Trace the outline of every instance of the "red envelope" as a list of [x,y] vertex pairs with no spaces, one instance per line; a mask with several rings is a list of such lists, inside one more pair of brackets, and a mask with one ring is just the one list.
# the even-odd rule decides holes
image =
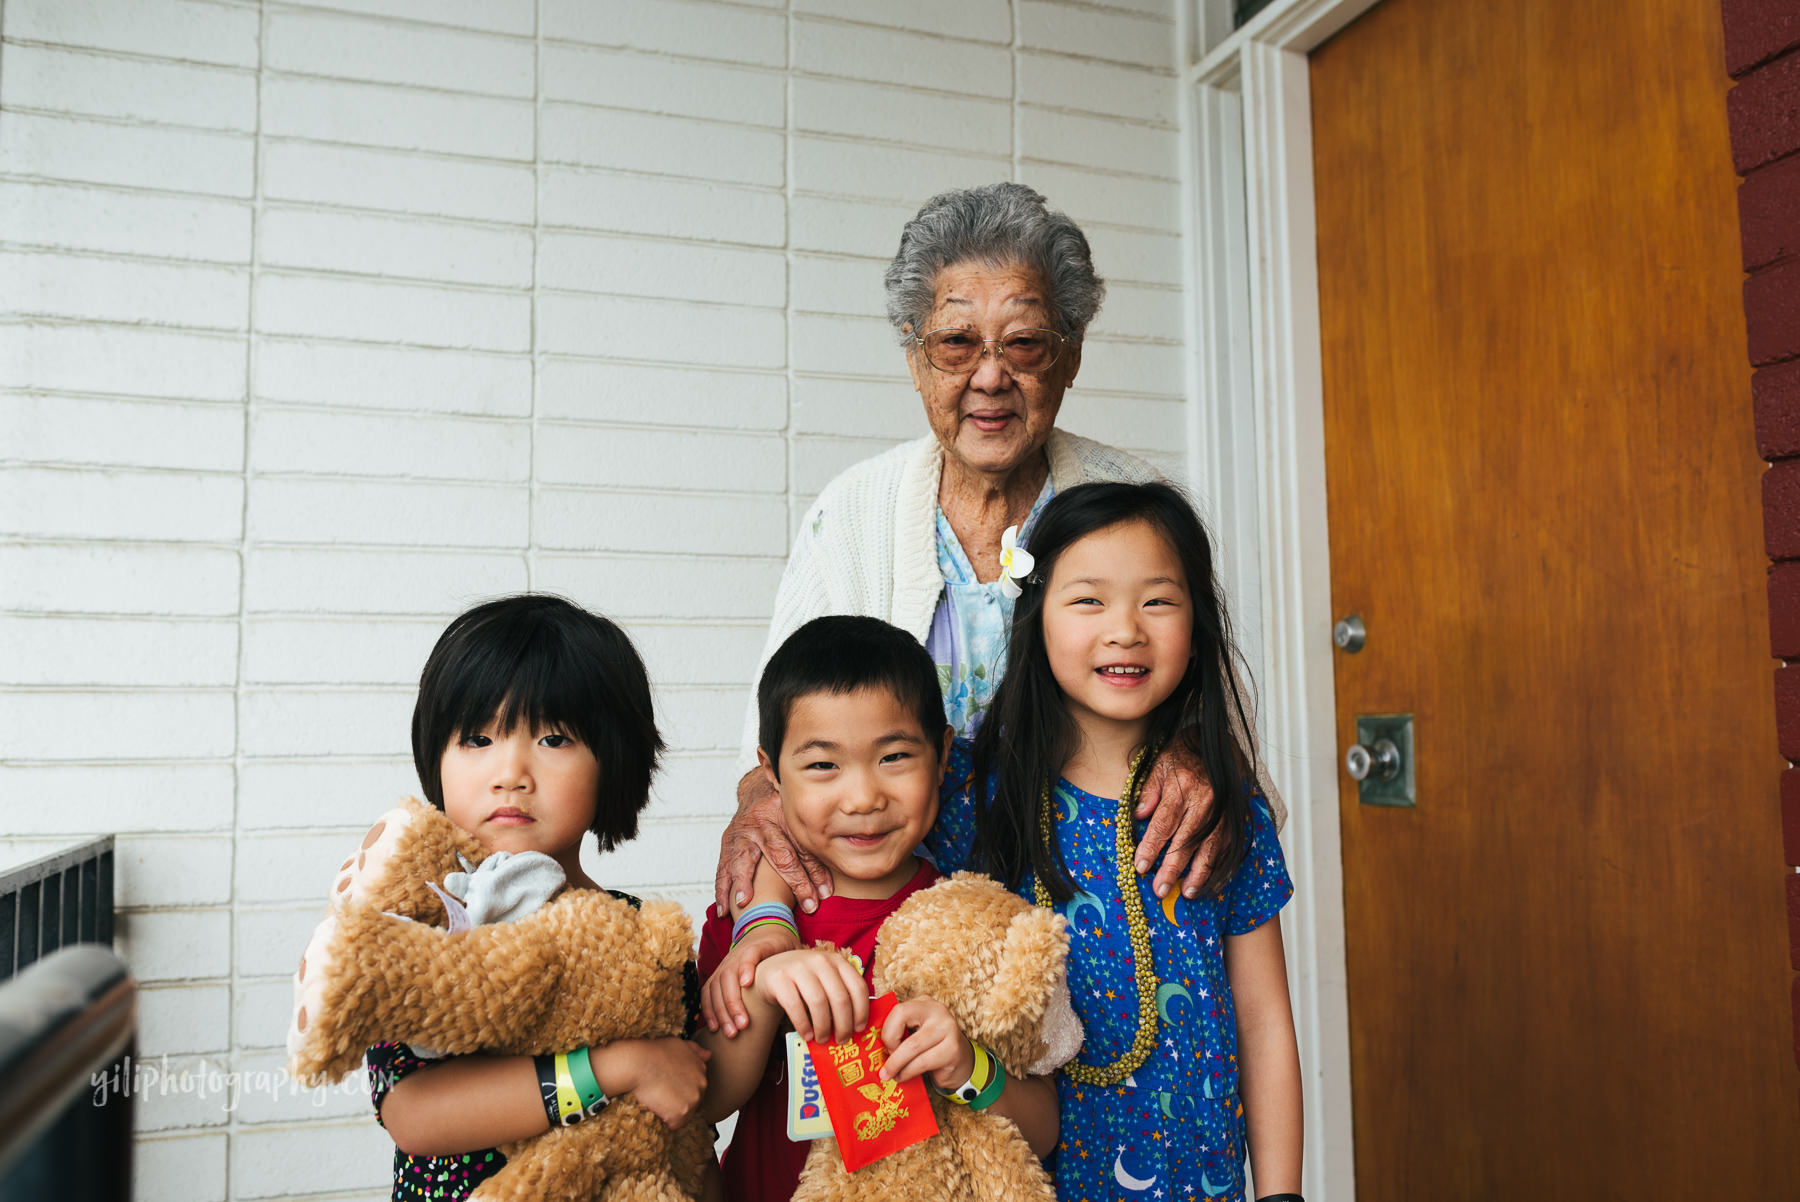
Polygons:
[[869,1025],[844,1044],[807,1043],[845,1168],[850,1172],[939,1133],[923,1075],[904,1083],[880,1081],[878,1073],[888,1054],[880,1036],[880,1027],[898,1001],[892,992],[871,1001]]

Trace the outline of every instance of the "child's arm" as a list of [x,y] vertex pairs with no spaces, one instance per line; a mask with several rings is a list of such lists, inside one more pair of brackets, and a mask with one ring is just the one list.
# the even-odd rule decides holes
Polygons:
[[[968,1081],[976,1063],[973,1049],[946,1007],[930,997],[918,997],[894,1006],[882,1028],[882,1041],[891,1052],[880,1073],[882,1079],[905,1081],[930,1072],[931,1082],[944,1091],[954,1090]],[[1050,1077],[1015,1077],[1007,1075],[1001,1095],[988,1109],[1013,1121],[1040,1160],[1054,1148],[1059,1136],[1058,1102]]]
[[[767,925],[749,932],[721,961],[701,991],[701,1017],[709,1033],[720,1031],[730,1039],[749,1024],[750,1019],[743,993],[752,985],[758,964],[769,957],[801,948],[798,939],[778,925]],[[796,896],[765,859],[757,866],[753,896],[730,910],[734,921],[752,906],[768,903],[784,904],[792,912]],[[847,1038],[850,1032],[845,1030],[840,1037]]]
[[[411,1155],[458,1155],[542,1134],[550,1128],[531,1056],[467,1056],[417,1070],[396,1083],[381,1102],[381,1120],[398,1148]],[[672,1127],[682,1126],[697,1109],[706,1085],[706,1051],[685,1040],[671,1038],[619,1041],[590,1050],[589,1059],[597,1082],[610,1099],[629,1095]]]
[[1299,1058],[1286,977],[1279,920],[1272,918],[1244,935],[1227,936],[1224,951],[1228,975],[1235,1003],[1240,1067],[1239,1088],[1247,1123],[1250,1161],[1258,1194],[1297,1193],[1301,1190],[1302,1138],[1302,1096]]

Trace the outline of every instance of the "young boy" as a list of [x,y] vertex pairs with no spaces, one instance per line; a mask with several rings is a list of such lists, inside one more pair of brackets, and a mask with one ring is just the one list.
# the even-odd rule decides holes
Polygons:
[[[759,765],[781,798],[784,820],[796,844],[818,858],[832,873],[832,896],[796,920],[802,949],[771,956],[757,965],[754,984],[742,994],[750,1022],[732,1036],[702,1030],[696,1038],[713,1053],[701,1116],[714,1122],[738,1110],[738,1122],[721,1167],[733,1202],[786,1202],[794,1192],[810,1145],[787,1138],[785,1051],[779,1038],[787,1021],[804,1037],[844,1038],[867,1023],[875,937],[883,921],[912,893],[940,879],[935,867],[914,853],[934,822],[953,731],[946,725],[935,665],[921,644],[901,629],[869,617],[831,616],[808,622],[787,639],[769,660],[758,687]],[[904,1081],[923,1075],[947,1096],[971,1081],[976,1051],[940,1002],[920,996],[894,1007],[880,1033],[889,1053],[882,1077]],[[1038,1156],[1046,1155],[1057,1139],[1056,1096],[1048,1078],[1009,1078],[992,1109],[1014,1121]],[[713,911],[701,932],[700,974],[710,976],[730,950],[732,920]],[[853,952],[857,967],[837,953],[812,948],[821,941]]]

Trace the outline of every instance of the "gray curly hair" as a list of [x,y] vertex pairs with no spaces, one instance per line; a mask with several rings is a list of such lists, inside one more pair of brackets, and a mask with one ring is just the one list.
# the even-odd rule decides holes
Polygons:
[[1066,214],[1050,211],[1042,194],[1020,183],[1003,182],[980,187],[944,192],[930,199],[903,228],[899,249],[884,274],[888,319],[904,340],[923,329],[935,305],[938,273],[948,266],[970,261],[996,266],[1021,265],[1038,271],[1049,285],[1048,303],[1065,339],[1078,346],[1105,296],[1105,283],[1094,271],[1089,243],[1079,227]]

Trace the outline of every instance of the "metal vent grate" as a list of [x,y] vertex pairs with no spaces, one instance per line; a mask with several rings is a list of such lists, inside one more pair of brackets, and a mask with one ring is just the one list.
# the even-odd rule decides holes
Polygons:
[[107,834],[55,855],[36,860],[0,873],[0,980],[6,979],[50,953],[74,943],[112,944],[114,920],[113,875],[113,837]]

